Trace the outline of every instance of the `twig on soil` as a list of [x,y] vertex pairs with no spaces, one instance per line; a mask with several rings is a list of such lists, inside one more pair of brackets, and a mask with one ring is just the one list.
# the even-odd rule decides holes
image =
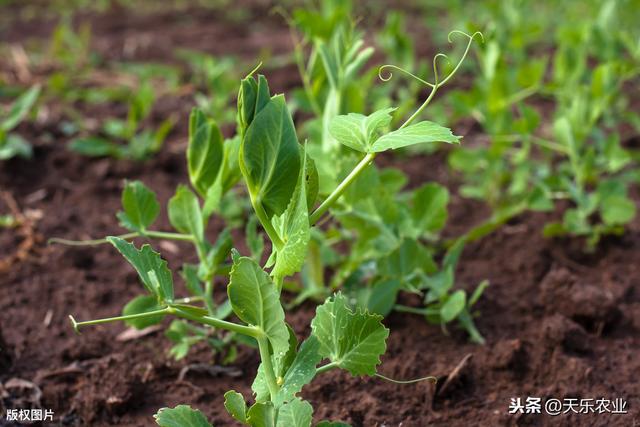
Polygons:
[[155,325],[145,328],[141,329],[129,328],[116,336],[116,341],[121,342],[125,342],[135,340],[151,334],[156,332],[162,329],[162,325]]
[[39,239],[35,232],[34,221],[35,215],[25,215],[19,208],[17,203],[11,194],[6,191],[0,191],[0,197],[5,203],[14,217],[18,226],[18,233],[23,236],[23,240],[19,244],[14,253],[0,259],[0,273],[6,272],[14,265],[28,258],[36,243]]
[[447,377],[441,388],[436,392],[436,395],[439,396],[445,395],[452,385],[456,383],[464,372],[469,362],[473,355],[473,353],[470,353],[465,356],[451,372]]
[[72,375],[82,374],[86,371],[78,361],[74,361],[69,365],[65,367],[57,369],[38,372],[33,380],[37,383],[43,382],[42,380],[54,377]]

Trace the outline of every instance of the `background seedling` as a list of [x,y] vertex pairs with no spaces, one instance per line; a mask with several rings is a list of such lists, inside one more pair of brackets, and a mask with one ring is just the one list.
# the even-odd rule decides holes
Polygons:
[[[105,122],[102,127],[102,132],[105,136],[94,136],[83,138],[77,138],[70,142],[69,148],[81,154],[93,157],[103,157],[108,156],[120,159],[144,160],[160,150],[167,136],[174,124],[174,120],[170,118],[162,122],[158,128],[154,130],[142,128],[142,123],[150,114],[155,101],[154,89],[150,82],[143,82],[136,92],[131,95],[129,102],[129,108],[126,120],[110,119]],[[124,145],[115,141],[125,141]]]
[[5,160],[16,156],[25,157],[30,157],[32,153],[31,145],[22,137],[18,134],[10,132],[21,123],[28,114],[37,100],[41,90],[40,86],[36,85],[24,92],[4,111],[0,120],[0,160]]

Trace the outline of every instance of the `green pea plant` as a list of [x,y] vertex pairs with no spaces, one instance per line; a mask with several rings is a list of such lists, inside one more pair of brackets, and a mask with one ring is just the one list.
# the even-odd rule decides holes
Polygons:
[[[562,159],[557,168],[557,173],[548,185],[561,197],[569,200],[572,206],[565,211],[561,221],[547,224],[545,231],[546,236],[571,235],[585,237],[587,250],[594,250],[602,236],[609,234],[623,234],[625,225],[635,217],[636,211],[635,203],[628,197],[629,187],[638,177],[630,167],[634,163],[631,152],[621,145],[619,133],[615,130],[626,107],[622,89],[625,82],[636,77],[640,70],[624,51],[615,35],[605,36],[606,31],[595,31],[601,23],[596,20],[581,28],[568,28],[559,33],[559,47],[554,59],[554,94],[558,106],[554,126],[554,133],[559,145]],[[600,46],[608,46],[609,55],[605,55],[595,67],[589,67],[594,40]]]
[[[244,396],[234,391],[225,393],[225,407],[235,420],[249,426],[311,426],[314,408],[296,394],[316,376],[335,368],[345,369],[355,376],[378,376],[376,368],[385,349],[389,331],[382,323],[382,316],[360,307],[353,308],[349,300],[342,292],[331,295],[318,307],[311,323],[311,334],[301,344],[286,321],[280,296],[286,279],[300,271],[309,257],[313,228],[368,168],[379,153],[411,145],[436,141],[458,143],[459,139],[448,129],[431,122],[417,120],[420,114],[433,98],[436,89],[453,75],[434,84],[429,98],[395,130],[387,130],[394,109],[382,109],[368,116],[357,114],[337,115],[331,123],[332,134],[343,144],[364,154],[335,188],[316,205],[320,186],[315,160],[299,142],[293,121],[283,95],[271,95],[266,78],[253,72],[241,82],[238,100],[238,136],[221,144],[218,126],[212,121],[201,122],[203,115],[196,113],[190,120],[190,144],[187,155],[192,185],[205,200],[203,206],[187,187],[181,187],[169,205],[169,216],[173,226],[190,240],[203,247],[198,250],[223,262],[222,251],[211,250],[201,242],[211,201],[220,199],[226,169],[239,168],[254,215],[270,241],[271,253],[263,267],[255,256],[243,256],[235,249],[230,249],[231,265],[227,290],[228,303],[237,320],[224,320],[200,301],[176,297],[172,275],[165,260],[147,244],[139,248],[125,239],[133,236],[107,237],[106,241],[112,244],[136,270],[148,294],[150,304],[138,312],[110,318],[78,322],[71,316],[74,329],[115,321],[156,322],[169,316],[245,337],[258,347],[261,362],[252,386],[254,403],[249,406]],[[159,209],[148,192],[139,189],[128,192],[124,213],[120,214],[121,224],[136,229],[133,234],[163,237],[146,229]],[[210,426],[201,412],[182,405],[172,409],[162,408],[155,417],[159,426]],[[324,421],[320,425],[335,425]]]
[[[394,304],[400,290],[425,294],[425,305],[430,305],[428,320],[442,324],[458,319],[473,341],[484,342],[474,325],[464,291],[459,290],[448,304],[454,280],[454,264],[443,266],[442,276],[450,279],[435,292],[427,291],[430,276],[439,271],[431,258],[433,250],[428,250],[418,239],[426,240],[432,246],[437,240],[437,232],[444,227],[449,194],[446,188],[433,183],[412,191],[401,191],[407,180],[401,171],[389,168],[379,172],[372,164],[358,176],[334,206],[333,213],[337,221],[325,230],[313,229],[308,251],[312,254],[302,268],[300,283],[285,283],[286,288],[299,294],[291,305],[299,304],[309,297],[321,302],[334,290],[344,286],[363,308],[386,316],[392,308],[426,315],[425,307],[417,309]],[[357,152],[373,156],[365,141],[374,139],[366,134],[368,128],[374,133],[393,124],[390,112],[405,111],[414,89],[400,91],[403,109],[386,108],[388,104],[369,116],[351,113],[345,116],[340,113],[346,108],[363,108],[364,102],[359,101],[369,90],[358,91],[353,88],[369,87],[360,83],[368,77],[358,73],[372,53],[371,48],[361,49],[362,40],[354,30],[343,5],[327,2],[317,11],[305,9],[294,14],[294,19],[306,36],[298,45],[312,39],[312,48],[306,61],[302,61],[299,47],[297,60],[306,97],[317,117],[304,128],[310,137],[308,152],[321,157],[322,161],[316,163],[321,178],[327,182],[349,176]],[[411,284],[402,273],[389,283],[385,268],[393,269],[386,260],[393,259],[392,255],[407,247],[414,248],[430,260],[416,266],[423,280],[420,285]],[[382,70],[397,70],[413,77],[411,83],[431,87],[430,102],[438,89],[449,80],[462,64],[469,50],[470,42],[460,59],[446,79],[432,84],[396,65],[385,66]],[[387,26],[386,44],[403,43],[398,37],[400,17],[394,17]],[[327,269],[336,272],[330,280],[324,279]],[[332,248],[346,245],[349,249],[343,253]],[[459,139],[441,137],[440,141],[452,143]],[[406,58],[412,50],[409,46],[399,59]],[[443,316],[432,315],[441,309],[448,313]],[[376,76],[389,81],[380,71],[376,69]],[[400,269],[408,276],[418,272]],[[385,301],[385,306],[378,307],[374,301]],[[319,191],[322,196],[326,189],[321,183]],[[371,187],[376,189],[375,195],[371,195]],[[380,105],[376,97],[372,104]],[[434,74],[438,74],[434,61]],[[421,114],[428,101],[417,114]]]
[[218,58],[208,54],[192,50],[181,49],[176,52],[176,57],[185,62],[191,75],[190,80],[196,89],[194,100],[197,106],[221,126],[235,122],[235,113],[227,107],[233,102],[237,84],[234,71],[238,64],[238,60],[228,56]]
[[[127,182],[122,193],[122,211],[117,214],[120,225],[129,232],[116,237],[120,243],[139,237],[150,239],[174,240],[191,243],[198,258],[198,264],[185,263],[181,270],[188,294],[184,301],[200,301],[211,316],[221,319],[227,318],[231,313],[231,306],[227,300],[217,305],[213,295],[215,275],[228,274],[231,265],[225,263],[232,247],[231,230],[236,227],[244,211],[242,204],[234,194],[233,187],[241,176],[238,163],[239,137],[225,141],[217,125],[205,116],[201,110],[195,108],[190,115],[187,160],[190,181],[195,192],[183,185],[179,186],[167,205],[169,220],[175,231],[169,232],[156,230],[153,226],[160,214],[160,204],[155,193],[140,181]],[[169,353],[177,359],[185,357],[192,346],[199,342],[207,342],[217,353],[227,349],[229,360],[233,360],[235,335],[221,336],[206,328],[198,328],[176,319],[165,333],[174,344]],[[141,313],[158,308],[157,296],[153,292],[132,299],[123,309],[123,316]],[[205,235],[205,228],[213,214],[219,214],[227,225],[219,234],[214,242],[210,242]],[[77,246],[95,245],[109,243],[110,239],[85,240],[77,241],[52,237],[49,242]],[[132,327],[141,329],[161,322],[162,317],[138,319],[134,317],[125,321]],[[253,238],[256,221],[250,220],[247,227],[247,235]],[[257,249],[253,252],[259,258],[263,250]],[[257,243],[247,243],[254,249]]]
[[[324,282],[322,261],[336,271],[329,285],[330,290],[341,287],[363,307],[383,315],[395,310],[424,315],[428,321],[443,325],[455,320],[466,330],[473,341],[481,343],[483,339],[473,324],[471,309],[487,284],[483,282],[468,301],[464,290],[453,291],[455,266],[467,237],[463,235],[453,247],[440,268],[433,259],[437,251],[438,233],[446,223],[449,193],[446,188],[434,183],[429,183],[412,190],[403,190],[407,180],[403,172],[390,168],[379,170],[372,166],[356,178],[340,200],[331,208],[339,226],[330,228],[323,236],[316,236],[315,241],[320,243],[317,256],[309,260],[308,269],[303,269],[302,280],[312,284],[308,289],[323,289],[317,284]],[[330,134],[340,143],[373,158],[377,147],[389,145],[395,149],[409,145],[417,126],[431,127],[431,121],[400,128],[397,132],[398,138],[389,141],[384,136],[378,139],[370,136],[374,129],[387,127],[390,123],[389,114],[394,109],[382,109],[368,116],[352,113],[335,117],[329,127]],[[395,66],[383,66],[379,72],[391,69],[407,73],[432,89],[426,101],[414,115],[419,115],[443,85],[454,75],[466,57],[473,40],[478,34],[471,36],[462,33],[469,41],[459,62],[444,79],[439,80],[437,62],[441,55],[434,58],[435,83],[429,83]],[[395,304],[400,291],[423,295],[424,307],[416,308]],[[430,142],[458,143],[459,137],[445,133],[435,136]],[[349,249],[344,256],[330,247],[347,244]]]
[[[561,221],[548,224],[543,232],[548,236],[577,236],[585,238],[587,250],[593,250],[603,234],[621,234],[625,225],[635,216],[635,207],[627,195],[629,184],[637,180],[637,176],[631,168],[633,153],[622,146],[616,128],[629,109],[623,86],[637,75],[637,44],[629,43],[638,33],[628,17],[633,7],[630,3],[610,1],[587,1],[556,14],[544,5],[506,2],[492,2],[470,13],[468,8],[474,6],[460,3],[449,12],[465,21],[470,14],[485,24],[490,39],[478,53],[480,68],[470,90],[454,90],[448,93],[444,103],[451,106],[453,124],[460,118],[473,117],[489,138],[460,150],[451,150],[448,157],[449,165],[464,176],[460,195],[485,201],[493,211],[491,217],[465,234],[467,241],[477,240],[525,211],[554,211],[557,200],[569,200],[570,205]],[[541,127],[541,117],[550,110],[556,123],[550,128]],[[553,104],[552,108],[541,109],[542,102]]]
[[[100,135],[74,138],[68,145],[71,150],[90,157],[113,157],[119,159],[129,159],[139,161],[145,160],[160,150],[167,136],[174,124],[174,118],[165,119],[156,129],[150,129],[143,126],[144,120],[148,118],[155,102],[154,88],[149,81],[144,81],[136,91],[131,94],[129,101],[129,108],[126,120],[115,118],[109,119],[103,124]],[[123,143],[113,141],[122,141]]]
[[[489,219],[468,233],[468,240],[474,240],[496,229],[509,220],[527,210],[548,211],[554,209],[549,190],[544,186],[544,181],[551,173],[550,161],[552,154],[548,147],[555,144],[536,135],[541,123],[541,117],[537,109],[529,104],[544,89],[544,78],[548,61],[546,56],[534,56],[544,29],[529,6],[504,2],[493,2],[472,12],[485,27],[487,41],[478,51],[478,66],[469,89],[454,89],[445,96],[444,104],[448,104],[454,113],[449,115],[454,122],[471,116],[482,129],[484,137],[464,150],[451,150],[448,156],[449,166],[463,176],[463,182],[459,191],[462,196],[483,201],[491,208],[492,214]],[[466,10],[456,10],[455,14],[466,20],[470,12]]]
[[32,109],[38,98],[42,88],[38,85],[34,85],[29,89],[25,91],[4,111],[0,120],[0,160],[6,160],[16,156],[27,158],[31,157],[32,153],[32,147],[25,139],[18,134],[10,132],[22,122]]

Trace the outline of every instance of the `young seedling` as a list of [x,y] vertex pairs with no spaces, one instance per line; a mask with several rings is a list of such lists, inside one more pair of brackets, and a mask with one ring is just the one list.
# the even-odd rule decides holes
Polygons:
[[197,91],[194,95],[195,104],[206,114],[211,117],[221,126],[233,123],[235,119],[235,112],[229,106],[237,90],[237,79],[234,71],[239,66],[238,61],[231,57],[217,58],[211,55],[196,51],[181,49],[176,53],[177,57],[185,62],[188,66],[192,76],[191,80]]
[[[199,260],[198,264],[184,264],[181,273],[189,295],[181,300],[187,302],[201,302],[209,314],[221,319],[227,318],[232,313],[228,300],[217,304],[214,298],[214,282],[217,275],[228,275],[230,265],[225,262],[232,248],[231,230],[237,222],[238,208],[242,206],[231,190],[241,176],[238,164],[239,137],[225,141],[217,125],[206,117],[202,111],[194,109],[190,115],[189,138],[187,157],[189,177],[193,190],[183,185],[179,186],[167,206],[168,217],[175,232],[157,231],[153,226],[160,212],[160,206],[156,194],[140,181],[127,182],[122,194],[122,211],[117,214],[121,226],[130,232],[116,237],[123,241],[139,237],[188,242],[192,244]],[[192,327],[181,321],[174,321],[166,334],[175,344],[170,353],[179,359],[185,356],[191,346],[200,341],[208,342],[215,350],[222,351],[235,337],[220,337],[210,330]],[[157,298],[152,293],[136,297],[123,308],[123,315],[128,316],[156,310],[158,306]],[[215,241],[210,243],[205,234],[205,228],[213,214],[220,214],[229,225],[220,232]],[[160,322],[163,317],[154,317],[140,320],[134,316],[126,322],[135,328],[143,328]],[[51,242],[72,245],[92,245],[114,242],[110,239],[76,241],[54,238]]]
[[[636,205],[628,196],[629,185],[637,178],[633,170],[628,170],[633,160],[630,152],[621,145],[617,130],[607,132],[607,128],[615,128],[625,108],[622,88],[625,81],[635,78],[640,74],[640,70],[624,50],[617,34],[603,31],[601,19],[594,19],[581,28],[567,27],[558,33],[559,46],[554,58],[553,80],[550,84],[557,104],[554,132],[562,159],[558,164],[556,174],[549,183],[550,188],[561,197],[571,200],[572,206],[565,211],[561,222],[548,224],[544,229],[547,236],[568,235],[580,236],[586,239],[586,250],[594,250],[602,236],[609,234],[623,234],[625,225],[635,217]],[[615,17],[617,8],[608,6],[607,13],[603,17]],[[594,52],[592,34],[598,34],[599,45]],[[589,65],[594,56],[601,59],[594,68]]]
[[[154,89],[149,81],[145,81],[130,97],[128,114],[126,120],[116,119],[109,119],[103,125],[102,130],[103,136],[93,136],[75,139],[70,142],[69,148],[81,154],[92,157],[103,157],[107,156],[119,159],[130,159],[140,161],[147,159],[160,150],[167,136],[174,124],[174,120],[171,118],[164,120],[156,130],[142,128],[142,123],[150,114],[155,101]],[[124,143],[112,142],[115,141],[124,141]]]
[[[445,83],[452,75],[432,85],[431,95],[416,112],[394,131],[384,131],[391,121],[392,108],[381,110],[369,116],[354,114],[334,117],[331,124],[331,133],[339,142],[360,152],[364,155],[351,171],[314,210],[319,184],[314,161],[298,141],[295,128],[283,95],[271,95],[266,78],[249,76],[242,81],[238,101],[238,157],[221,157],[229,161],[235,160],[244,180],[255,215],[271,242],[271,254],[263,268],[256,259],[232,251],[232,263],[227,290],[229,305],[239,322],[224,320],[202,306],[193,304],[175,296],[172,276],[165,261],[146,244],[139,249],[121,237],[107,238],[136,270],[149,295],[146,311],[111,318],[79,322],[72,319],[74,328],[114,321],[156,322],[168,315],[248,337],[258,345],[261,361],[252,387],[254,404],[248,406],[244,397],[235,391],[225,393],[225,406],[234,419],[248,426],[311,426],[313,408],[296,394],[317,375],[336,368],[345,369],[353,375],[373,376],[385,350],[388,331],[381,322],[382,316],[358,308],[352,309],[346,297],[339,293],[329,297],[317,308],[309,336],[301,345],[286,320],[279,296],[285,279],[300,271],[307,259],[312,226],[333,207],[349,187],[368,167],[378,153],[419,143],[438,141],[457,143],[458,139],[447,129],[432,122],[417,122],[418,117],[431,100],[440,83]],[[225,152],[217,138],[206,137],[196,149],[190,146],[198,161],[188,155],[192,184],[205,198],[205,211],[209,200],[219,200],[225,166],[219,154]],[[184,188],[175,198],[173,213],[170,202],[169,213],[173,225],[197,244],[204,233],[204,223],[199,200]],[[120,216],[121,223],[134,229],[136,234],[148,234],[149,219],[157,215],[157,206],[149,196],[134,196],[136,208]],[[155,419],[162,426],[180,425],[184,427],[209,425],[201,414],[182,405],[173,409],[162,409]],[[190,130],[195,137],[200,129],[219,130],[211,122],[206,129],[197,125],[199,115],[192,115]]]
[[0,118],[0,160],[5,160],[17,156],[27,158],[31,157],[32,153],[32,147],[24,138],[15,133],[10,133],[14,128],[20,124],[31,110],[39,96],[41,89],[39,85],[35,85],[21,94],[3,114]]

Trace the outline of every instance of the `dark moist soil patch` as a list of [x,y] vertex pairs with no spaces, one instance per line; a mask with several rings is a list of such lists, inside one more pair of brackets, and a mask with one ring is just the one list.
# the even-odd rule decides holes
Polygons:
[[[302,392],[315,407],[315,419],[339,419],[357,426],[500,426],[629,426],[640,423],[640,290],[640,221],[634,221],[625,237],[605,240],[597,254],[583,255],[575,241],[553,241],[542,238],[541,228],[550,215],[524,214],[484,239],[466,247],[457,274],[457,285],[470,289],[486,278],[492,283],[478,304],[477,326],[488,341],[484,347],[467,343],[466,335],[452,326],[448,335],[414,315],[394,314],[384,321],[392,331],[380,373],[403,380],[432,374],[440,379],[437,386],[427,382],[398,386],[376,379],[358,379],[337,371],[322,375]],[[223,407],[223,392],[234,389],[248,395],[258,361],[257,352],[242,348],[235,364],[213,375],[193,369],[178,381],[183,367],[215,364],[207,347],[197,347],[184,361],[176,362],[166,356],[170,344],[160,331],[128,343],[115,341],[125,327],[120,323],[87,329],[81,336],[74,335],[66,315],[87,319],[114,315],[142,289],[133,270],[111,247],[77,248],[44,245],[48,237],[87,238],[120,233],[115,214],[120,207],[120,193],[125,179],[141,179],[158,193],[163,207],[179,183],[187,182],[184,160],[176,143],[185,139],[183,126],[159,156],[144,164],[82,158],[65,150],[63,139],[37,147],[33,161],[13,160],[0,165],[0,189],[12,194],[22,211],[42,212],[33,225],[39,241],[26,258],[0,274],[0,381],[4,384],[19,378],[32,385],[5,389],[0,408],[31,404],[54,410],[60,426],[153,426],[152,415],[160,407],[186,403],[202,409],[216,426],[234,426]],[[628,402],[628,415],[508,415],[509,398],[531,396],[546,398],[625,398]],[[446,167],[445,154],[398,159],[385,155],[380,164],[402,167],[409,174],[412,187],[433,179],[455,190],[459,180]],[[197,27],[172,25],[176,20],[162,18],[164,42],[137,49],[135,59],[162,60],[176,43],[206,43],[205,50],[217,49],[195,35],[209,20],[198,17]],[[121,26],[113,16],[97,26],[95,42],[120,60],[126,36],[135,37],[134,27],[143,32],[157,30],[156,22],[129,15]],[[488,213],[480,203],[462,199],[453,193],[446,236],[454,236],[480,222]],[[287,316],[301,338],[306,334],[315,308],[308,303]],[[12,230],[0,230],[1,255],[6,255],[22,238]],[[224,34],[226,50],[247,35],[207,27],[211,41]],[[174,271],[185,261],[180,244],[174,252],[159,247]],[[268,78],[279,91],[295,83],[289,70]],[[25,33],[16,26],[7,31],[7,40],[16,41]],[[250,33],[254,54],[266,31]],[[288,41],[288,32],[281,28],[275,39]],[[166,230],[169,222],[163,213],[158,225]],[[43,395],[32,403],[36,386]],[[214,222],[208,231],[212,237],[218,231]],[[42,129],[26,129],[34,137]]]

